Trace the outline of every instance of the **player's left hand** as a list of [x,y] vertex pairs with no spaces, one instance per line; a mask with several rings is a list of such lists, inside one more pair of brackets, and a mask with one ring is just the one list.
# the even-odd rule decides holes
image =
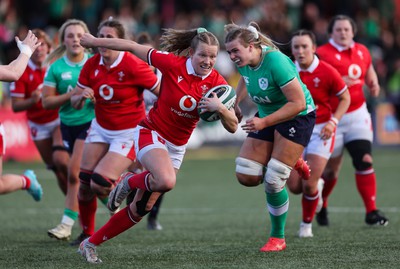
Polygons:
[[201,98],[201,99],[198,106],[201,110],[201,112],[199,113],[212,112],[218,111],[222,108],[220,107],[224,107],[217,95],[217,94],[213,92],[212,95],[214,95],[210,98]]
[[380,87],[379,84],[375,84],[369,88],[370,92],[370,95],[373,97],[378,97],[380,91]]
[[245,123],[241,126],[243,130],[247,133],[258,131],[263,129],[266,127],[262,119],[261,119],[257,117],[252,117],[254,118],[247,119]]

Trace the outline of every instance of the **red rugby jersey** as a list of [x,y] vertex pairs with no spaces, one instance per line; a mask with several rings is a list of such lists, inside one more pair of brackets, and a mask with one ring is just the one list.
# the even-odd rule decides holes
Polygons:
[[103,63],[103,59],[99,53],[88,59],[83,67],[78,80],[78,86],[82,88],[92,88],[96,99],[95,110],[96,121],[104,128],[110,130],[121,130],[135,127],[145,116],[145,109],[143,95],[143,89],[154,89],[158,83],[158,79],[147,63],[141,60],[132,54],[127,52],[121,52],[108,71]]
[[183,145],[187,143],[199,119],[197,108],[199,101],[205,92],[218,85],[227,84],[226,80],[214,69],[206,76],[201,77],[195,74],[190,58],[177,56],[173,54],[152,49],[148,55],[148,61],[150,65],[154,66],[160,70],[162,74],[162,81],[159,98],[158,99],[142,124],[147,127],[156,131],[164,138],[176,145]]
[[[29,61],[27,67],[22,75],[18,81],[11,83],[10,88],[10,96],[15,97],[27,99],[31,97],[32,92],[36,90],[41,83],[42,85],[47,68],[41,68],[37,66],[30,60]],[[44,109],[42,105],[42,100],[40,99],[37,103],[28,109],[27,110],[27,116],[28,120],[38,124],[43,124],[48,123],[58,118],[58,109]]]
[[[347,76],[357,81],[355,85],[350,86],[349,90],[351,98],[351,103],[347,112],[353,111],[360,107],[365,101],[365,97],[363,91],[363,87],[365,80],[366,73],[372,62],[371,56],[367,48],[363,45],[359,43],[355,43],[348,49],[343,50],[343,49],[332,41],[318,48],[317,53],[321,60],[324,60],[334,67],[341,75],[343,77]],[[332,107],[336,109],[338,101],[332,98]]]
[[307,70],[301,69],[297,62],[295,62],[297,69],[299,72],[301,80],[308,88],[312,96],[317,109],[317,114],[316,123],[328,122],[332,115],[331,99],[338,99],[337,96],[341,95],[346,89],[346,85],[338,71],[324,61],[320,60],[315,56],[313,61]]

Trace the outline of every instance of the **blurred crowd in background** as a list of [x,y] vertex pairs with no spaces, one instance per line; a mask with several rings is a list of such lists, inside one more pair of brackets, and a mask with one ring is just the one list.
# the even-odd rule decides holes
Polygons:
[[[120,20],[125,24],[128,34],[127,38],[133,39],[139,32],[146,31],[157,41],[164,28],[186,29],[204,27],[218,36],[222,46],[224,34],[223,28],[226,23],[233,22],[240,25],[244,25],[251,21],[257,21],[262,31],[281,44],[279,49],[288,54],[290,50],[289,40],[292,32],[301,28],[310,29],[316,34],[319,45],[328,41],[327,26],[329,21],[335,14],[345,14],[350,16],[356,21],[358,28],[356,40],[364,44],[370,49],[381,86],[382,92],[378,101],[385,100],[400,106],[400,26],[400,0],[240,0],[82,0],[0,0],[0,63],[8,63],[17,56],[19,52],[14,41],[14,35],[24,37],[28,29],[39,28],[44,29],[53,39],[56,44],[58,27],[67,19],[74,18],[85,20],[92,34],[96,35],[99,22],[111,16]],[[222,47],[216,68],[226,77],[230,84],[234,86],[238,78],[238,74]],[[7,85],[2,84],[3,102],[7,102]]]

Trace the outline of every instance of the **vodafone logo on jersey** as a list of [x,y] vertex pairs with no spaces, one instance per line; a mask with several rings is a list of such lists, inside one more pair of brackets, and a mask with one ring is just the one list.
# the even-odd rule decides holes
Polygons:
[[109,100],[111,100],[114,94],[114,92],[113,88],[107,85],[102,85],[99,89],[99,93],[102,98],[108,101]]
[[185,95],[180,99],[179,104],[180,108],[184,111],[193,111],[197,106],[197,101],[193,97],[189,95]]
[[361,67],[359,65],[355,64],[351,64],[348,69],[348,76],[353,79],[359,79],[361,77],[362,73]]

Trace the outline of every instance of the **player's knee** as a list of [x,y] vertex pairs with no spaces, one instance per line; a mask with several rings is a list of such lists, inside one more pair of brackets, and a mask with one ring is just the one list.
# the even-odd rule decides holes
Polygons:
[[68,160],[69,152],[67,148],[63,146],[58,145],[52,147],[53,157],[54,164],[58,167],[62,167],[62,169],[66,168],[68,165]]
[[287,179],[286,184],[287,188],[291,191],[291,193],[298,195],[296,194],[301,194],[303,191],[303,185],[301,177],[300,179],[297,175],[295,176],[290,176],[288,180]]
[[372,167],[373,159],[372,161],[372,156],[369,154],[363,154],[365,155],[361,157],[363,158],[358,158],[353,160],[353,164],[354,168],[358,171],[362,171],[370,169]]
[[236,176],[240,184],[244,185],[245,186],[256,186],[260,184],[264,170],[264,166],[261,164],[257,162],[241,157],[237,157],[235,163],[236,161]]
[[163,175],[158,177],[156,181],[156,184],[154,184],[154,181],[151,182],[149,187],[152,191],[163,192],[167,192],[171,190],[175,187],[176,181],[176,176],[174,172],[173,174],[167,175]]
[[268,162],[267,169],[264,179],[265,179],[264,184],[265,182],[265,191],[268,193],[275,193],[279,192],[284,188],[286,181],[289,177],[292,169],[291,167],[273,158],[270,158],[272,159]]
[[97,195],[108,195],[111,190],[113,186],[114,181],[101,175],[97,173],[93,173],[92,175],[91,188]]
[[354,168],[358,171],[362,171],[370,169],[372,166],[372,158],[371,154],[372,148],[372,144],[370,141],[366,140],[356,140],[348,143],[346,146],[352,158]]
[[112,187],[113,183],[113,181],[97,173],[93,173],[91,178],[93,182],[100,186],[110,188],[108,187]]
[[73,172],[70,172],[69,170],[68,175],[68,183],[71,185],[78,185],[80,180],[79,175]]

